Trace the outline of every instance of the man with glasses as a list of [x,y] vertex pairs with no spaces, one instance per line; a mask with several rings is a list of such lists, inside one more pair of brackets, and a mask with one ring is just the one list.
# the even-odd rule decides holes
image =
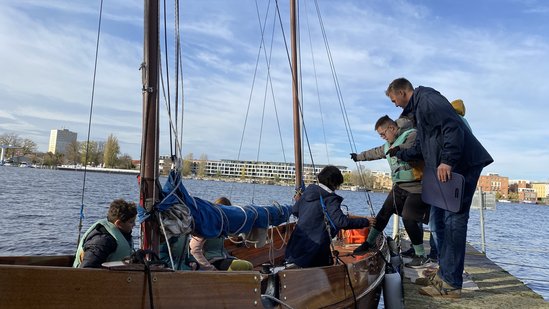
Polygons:
[[423,171],[423,161],[406,162],[387,154],[389,149],[399,147],[405,149],[413,146],[416,138],[416,132],[410,120],[403,118],[397,120],[399,124],[386,115],[376,122],[375,129],[383,140],[387,141],[384,145],[370,149],[359,154],[351,153],[351,158],[355,161],[368,161],[386,158],[390,166],[393,187],[376,217],[376,223],[369,233],[368,238],[363,244],[354,250],[354,254],[358,255],[366,253],[368,249],[375,246],[375,239],[385,228],[393,214],[401,215],[406,232],[410,238],[415,254],[412,255],[412,261],[404,265],[410,267],[422,267],[428,262],[423,243],[423,234],[422,223],[428,224],[430,206],[421,200],[421,179]]

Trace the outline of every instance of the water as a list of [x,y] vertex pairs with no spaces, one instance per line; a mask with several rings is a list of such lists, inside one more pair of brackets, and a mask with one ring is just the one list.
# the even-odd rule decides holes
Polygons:
[[[2,229],[0,236],[0,255],[40,255],[71,254],[75,252],[82,201],[83,173],[79,172],[35,169],[0,166],[0,225]],[[549,216],[549,207],[528,204],[498,203],[496,211],[485,211],[485,228],[487,256],[503,268],[521,280],[549,301],[549,273],[546,260],[546,244],[549,228],[545,222]],[[105,217],[108,206],[113,199],[120,198],[138,202],[138,189],[135,175],[127,175],[96,173],[88,173],[84,192],[83,233],[94,221]],[[220,196],[228,196],[234,204],[247,204],[253,201],[256,204],[270,204],[274,200],[282,204],[290,204],[293,193],[293,187],[274,186],[213,181],[183,180],[191,194],[209,200],[213,200]],[[361,215],[369,215],[370,211],[366,205],[366,194],[362,192],[338,191],[345,199],[344,204],[348,206],[350,212]],[[480,251],[480,235],[479,210],[472,210],[469,223],[468,240]],[[376,213],[387,195],[384,193],[370,193]],[[392,220],[385,232],[391,233]],[[134,230],[134,235],[140,234]]]

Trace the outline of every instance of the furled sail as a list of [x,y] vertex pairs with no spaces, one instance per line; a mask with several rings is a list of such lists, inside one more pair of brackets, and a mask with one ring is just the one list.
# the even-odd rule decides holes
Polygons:
[[[190,195],[182,182],[180,173],[176,170],[172,170],[165,184],[162,189],[161,198],[161,202],[154,206],[154,210],[162,214],[168,211],[175,205],[186,205],[192,218],[192,228],[193,232],[207,238],[231,235],[242,233],[249,233],[252,229],[257,228],[265,229],[270,226],[274,226],[288,222],[291,212],[291,205],[282,205],[276,204],[265,206],[254,205],[238,206],[231,206],[217,205],[205,200]],[[146,213],[143,208],[139,208],[139,221],[141,222],[149,217],[151,213]]]

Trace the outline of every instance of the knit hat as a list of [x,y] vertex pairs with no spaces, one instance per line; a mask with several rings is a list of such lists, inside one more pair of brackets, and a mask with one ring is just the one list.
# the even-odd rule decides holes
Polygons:
[[452,100],[451,104],[456,111],[460,116],[465,116],[465,110],[466,112],[465,106],[462,99],[457,99],[453,101]]

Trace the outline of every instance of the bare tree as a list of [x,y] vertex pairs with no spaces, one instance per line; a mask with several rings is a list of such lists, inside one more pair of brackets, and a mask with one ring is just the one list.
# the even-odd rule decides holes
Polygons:
[[76,165],[81,161],[80,144],[78,141],[72,141],[66,148],[65,150],[66,154],[66,158],[68,162],[74,165]]
[[[19,137],[16,133],[10,132],[0,135],[0,145],[4,145],[12,147],[16,147],[20,146],[20,139]],[[15,152],[15,148],[7,148],[5,151],[5,156],[8,157],[12,157]]]
[[205,176],[206,168],[206,164],[208,159],[206,154],[202,153],[204,154],[201,154],[198,166],[197,172],[197,176],[201,178],[202,178]]
[[[86,142],[81,142],[80,146],[81,160],[80,160],[83,165],[87,165],[91,164],[93,166],[100,164],[102,161],[102,153],[99,149],[99,142],[95,141],[88,141],[90,142],[84,141]],[[105,143],[100,143],[103,145]]]
[[357,171],[353,171],[351,174],[350,178],[350,182],[354,185],[356,185],[364,187],[369,189],[373,188],[374,181],[374,177],[368,169],[362,171],[362,175]]
[[21,141],[20,146],[21,146],[23,155],[25,155],[37,152],[37,146],[35,142],[30,139],[26,138]]
[[128,154],[124,154],[118,158],[118,168],[127,169],[131,169],[135,168],[135,167],[132,162],[132,157]]
[[192,173],[193,157],[193,153],[190,153],[186,155],[183,160],[182,173],[183,176],[187,176],[191,174]]

